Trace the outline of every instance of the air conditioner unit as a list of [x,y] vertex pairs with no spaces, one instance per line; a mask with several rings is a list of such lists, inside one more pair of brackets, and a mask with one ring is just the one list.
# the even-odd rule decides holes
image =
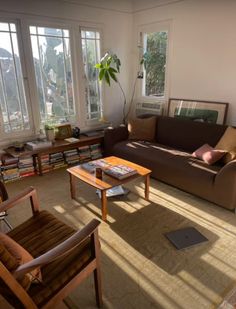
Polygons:
[[136,116],[147,114],[149,114],[162,115],[163,111],[163,103],[161,102],[153,102],[151,103],[145,102],[141,103],[137,103],[136,106]]

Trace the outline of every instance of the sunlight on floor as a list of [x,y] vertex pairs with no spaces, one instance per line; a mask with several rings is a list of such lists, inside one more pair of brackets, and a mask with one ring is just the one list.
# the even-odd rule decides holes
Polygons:
[[[101,203],[96,194],[90,187],[79,184],[77,190],[77,201],[70,199],[68,176],[64,171],[55,172],[56,177],[50,174],[43,177],[43,183],[40,178],[34,178],[39,189],[39,195],[42,208],[52,212],[62,220],[76,229],[80,229],[94,217],[101,221],[99,231],[102,253],[103,292],[104,298],[104,308],[113,309],[151,308],[184,309],[215,308],[222,300],[235,283],[236,275],[236,244],[235,240],[236,232],[236,216],[232,213],[215,205],[151,179],[150,192],[150,201],[145,201],[144,196],[144,185],[142,181],[133,182],[126,185],[131,192],[127,196],[108,199],[108,219],[106,223],[101,220]],[[167,232],[192,225],[210,240],[206,243],[185,250],[177,251],[163,235]],[[70,296],[75,305],[70,308],[96,308],[93,296],[93,278],[91,277]],[[22,205],[17,212],[9,211],[9,220],[16,225],[24,218],[30,214],[28,205]],[[24,189],[28,184],[33,185],[27,178],[26,181],[8,185],[12,192]],[[61,184],[67,184],[67,190],[58,190]],[[49,185],[54,181],[54,186]]]

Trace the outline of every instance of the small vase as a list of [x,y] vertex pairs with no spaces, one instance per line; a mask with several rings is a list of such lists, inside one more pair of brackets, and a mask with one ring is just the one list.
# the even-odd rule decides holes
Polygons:
[[55,136],[54,129],[49,129],[51,130],[45,130],[47,140],[50,141],[54,141],[55,140]]

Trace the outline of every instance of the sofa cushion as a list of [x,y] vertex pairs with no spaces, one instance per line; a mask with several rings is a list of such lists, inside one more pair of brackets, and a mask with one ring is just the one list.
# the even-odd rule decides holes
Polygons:
[[156,142],[165,145],[178,149],[186,151],[191,153],[206,143],[213,147],[216,145],[219,140],[226,130],[226,126],[215,124],[205,123],[188,120],[181,119],[168,117],[158,117],[157,121],[156,136]]
[[163,145],[155,143],[138,141],[124,141],[116,144],[113,148],[113,155],[129,160],[135,163],[139,164],[152,170],[152,177],[156,178],[162,181],[194,194],[207,198],[209,198],[212,193],[214,179],[217,173],[222,167],[218,165],[214,165],[210,166],[203,162],[197,159],[192,157],[190,153],[185,152]]
[[227,163],[231,161],[236,159],[236,146],[235,148],[228,152],[224,158],[223,157],[224,163]]
[[226,151],[230,153],[231,152],[232,152],[231,154],[227,154],[223,159],[223,160],[225,164],[231,161],[233,156],[234,159],[234,155],[236,147],[236,129],[232,127],[228,127],[223,135],[215,147],[217,149],[221,149]]
[[132,140],[136,140],[153,141],[155,137],[156,123],[156,117],[152,117],[144,119],[140,119],[138,118],[129,120],[128,127],[129,135],[129,139]]
[[202,160],[208,164],[210,165],[215,163],[221,159],[224,156],[226,152],[223,150],[219,150],[215,149],[209,145],[207,144],[205,144],[199,148],[195,151],[193,152],[192,156]]

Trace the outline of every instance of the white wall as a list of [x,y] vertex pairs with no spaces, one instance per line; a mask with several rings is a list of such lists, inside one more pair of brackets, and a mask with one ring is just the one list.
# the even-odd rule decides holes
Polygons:
[[[132,45],[133,17],[130,12],[131,8],[128,2],[125,8],[126,1],[123,1],[122,6],[122,10],[118,10],[114,4],[110,3],[107,9],[101,8],[97,4],[93,9],[92,5],[97,1],[90,1],[87,6],[79,3],[81,2],[85,3],[87,1],[75,1],[49,0],[47,1],[43,0],[39,1],[31,0],[10,0],[6,1],[1,1],[0,10],[0,17],[8,14],[11,16],[17,16],[23,19],[27,18],[42,19],[40,18],[61,20],[62,19],[67,21],[78,22],[78,24],[99,25],[102,30],[103,38],[102,53],[108,49],[110,49],[120,57],[122,65],[121,69],[120,80],[128,95],[129,90],[128,83],[130,78],[129,73],[131,70],[131,66],[129,61],[129,57],[131,53]],[[107,86],[104,87],[104,107],[105,117],[110,120],[113,124],[117,124],[121,122],[122,118],[123,99],[120,91],[116,84],[110,88]],[[101,3],[105,6],[105,0]]]
[[169,67],[170,71],[169,97],[176,98],[196,99],[214,101],[229,102],[229,107],[227,123],[236,126],[236,0],[188,0],[164,6],[160,6],[149,10],[143,10],[134,14],[134,31],[137,32],[138,26],[165,20],[170,19],[172,25],[171,36],[170,65]]

